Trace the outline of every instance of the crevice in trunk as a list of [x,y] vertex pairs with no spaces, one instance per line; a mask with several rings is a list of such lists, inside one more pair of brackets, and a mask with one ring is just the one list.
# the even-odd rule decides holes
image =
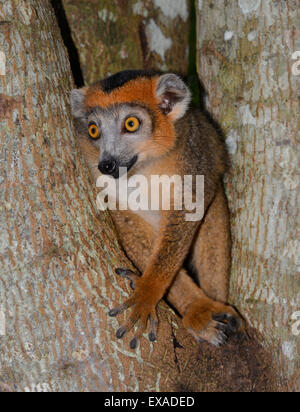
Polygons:
[[196,7],[195,0],[190,0],[190,24],[189,47],[189,57],[188,78],[188,82],[189,86],[192,91],[193,95],[193,103],[198,107],[202,107],[203,105],[204,96],[202,90],[199,80],[197,70],[197,39],[196,16]]
[[78,51],[72,37],[71,31],[67,17],[61,0],[50,0],[55,13],[56,18],[58,23],[65,46],[67,49],[71,66],[71,68],[75,84],[78,87],[84,87],[84,79],[80,64],[80,60]]

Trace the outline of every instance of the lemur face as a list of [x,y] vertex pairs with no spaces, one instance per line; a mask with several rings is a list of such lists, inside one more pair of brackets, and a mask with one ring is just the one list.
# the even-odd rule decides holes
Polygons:
[[[99,107],[92,108],[87,119],[87,123],[89,127],[89,134],[92,142],[99,150],[99,169],[101,173],[111,175],[117,179],[119,176],[119,168],[125,168],[129,171],[139,162],[139,147],[146,142],[152,137],[154,128],[154,117],[147,107],[144,107],[138,104],[130,104],[125,103],[113,105],[106,109]],[[94,129],[97,130],[96,137],[92,138]]]
[[128,71],[119,73],[90,87],[71,91],[71,98],[72,112],[75,119],[79,120],[90,141],[99,151],[99,169],[102,174],[112,175],[116,179],[120,177],[119,168],[129,171],[141,163],[162,156],[174,147],[176,139],[174,123],[186,113],[191,99],[190,91],[182,80],[178,76],[171,74],[159,76],[140,71]]

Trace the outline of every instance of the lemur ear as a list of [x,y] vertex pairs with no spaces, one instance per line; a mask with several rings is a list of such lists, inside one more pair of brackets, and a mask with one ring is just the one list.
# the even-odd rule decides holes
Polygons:
[[72,90],[70,94],[71,104],[71,108],[73,117],[77,119],[83,118],[85,116],[84,101],[86,93],[86,88],[81,88],[83,89],[76,89]]
[[158,81],[156,89],[156,97],[158,98],[160,110],[166,115],[173,121],[176,121],[184,116],[188,108],[191,101],[191,93],[189,89],[183,81],[177,75],[173,74],[167,74],[161,76]]

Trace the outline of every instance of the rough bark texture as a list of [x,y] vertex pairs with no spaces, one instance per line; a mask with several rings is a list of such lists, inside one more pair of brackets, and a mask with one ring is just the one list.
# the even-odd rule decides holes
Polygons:
[[227,179],[227,187],[231,205],[233,237],[233,259],[231,299],[241,310],[251,325],[258,329],[266,342],[271,346],[283,376],[288,378],[291,389],[300,390],[299,362],[300,358],[299,327],[295,322],[299,320],[300,298],[299,188],[299,125],[300,121],[299,96],[300,76],[293,75],[293,52],[300,50],[299,5],[298,0],[238,0],[206,1],[198,0],[198,63],[199,75],[208,93],[208,109],[212,112],[227,134],[227,141],[232,157],[232,170]]
[[189,53],[189,36],[190,30],[189,21],[189,0],[62,0],[69,23],[74,41],[79,53],[81,66],[85,83],[90,84],[108,75],[121,70],[146,68],[147,69],[170,70],[187,73]]
[[147,343],[137,353],[128,351],[128,341],[116,342],[114,335],[118,323],[107,318],[107,310],[123,301],[127,293],[117,281],[112,268],[129,265],[120,251],[109,217],[96,211],[95,194],[76,148],[67,93],[72,87],[69,63],[49,1],[41,0],[0,0],[0,45],[9,63],[6,76],[0,76],[0,149],[0,186],[0,333],[1,361],[0,368],[0,391],[94,391],[175,390],[180,381],[177,366],[174,362],[174,350],[170,317],[176,318],[165,310],[163,315],[160,347]]
[[68,92],[72,86],[70,66],[49,0],[0,0],[0,47],[8,62],[6,76],[0,76],[0,336],[0,391],[173,391],[272,390],[278,388],[267,366],[272,363],[254,341],[242,344],[234,341],[223,350],[210,348],[205,345],[198,346],[183,328],[179,320],[165,304],[160,304],[159,344],[152,345],[145,339],[135,353],[128,349],[130,336],[123,341],[116,341],[115,334],[118,322],[107,317],[107,309],[122,303],[128,294],[129,286],[115,276],[113,268],[129,265],[119,248],[109,215],[97,213],[93,186],[75,143],[72,121],[70,116]]

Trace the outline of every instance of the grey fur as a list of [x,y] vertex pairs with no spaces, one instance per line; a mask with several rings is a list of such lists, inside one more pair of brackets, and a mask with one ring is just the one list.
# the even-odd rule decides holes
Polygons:
[[[140,103],[132,103],[114,104],[107,108],[96,107],[86,110],[84,103],[87,88],[76,90],[71,91],[71,102],[72,112],[75,122],[78,134],[85,134],[88,139],[88,130],[89,124],[93,122],[98,126],[102,136],[97,141],[89,140],[99,151],[99,164],[104,161],[114,159],[120,167],[127,167],[135,156],[138,156],[138,163],[143,162],[140,152],[140,148],[143,143],[151,140],[155,127],[155,116],[148,107]],[[161,76],[158,81],[156,93],[161,110],[167,115],[172,116],[172,121],[176,121],[185,115],[191,100],[191,92],[182,80],[176,74],[167,74]],[[139,130],[134,133],[127,133],[124,129],[125,120],[132,116],[137,117],[141,122]]]
[[174,114],[175,118],[174,120],[178,120],[184,116],[190,104],[191,100],[191,93],[189,89],[183,81],[177,75],[173,74],[167,74],[160,77],[157,87],[156,94],[160,101],[160,106],[162,110],[166,114]]
[[[126,167],[131,161],[134,156],[139,154],[137,150],[139,145],[152,137],[154,126],[154,117],[146,108],[138,104],[117,104],[105,109],[96,107],[82,117],[86,131],[88,130],[88,126],[91,122],[96,123],[100,130],[101,136],[99,140],[91,142],[99,149],[99,163],[110,158],[114,158],[121,167]],[[140,121],[140,127],[138,131],[134,133],[129,133],[124,130],[124,125],[127,118],[132,116],[137,117]]]

